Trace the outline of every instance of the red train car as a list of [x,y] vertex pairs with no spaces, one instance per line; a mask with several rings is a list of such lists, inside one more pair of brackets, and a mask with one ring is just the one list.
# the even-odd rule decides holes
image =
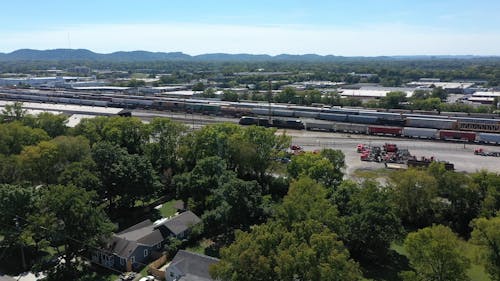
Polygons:
[[402,134],[402,129],[404,129],[400,127],[396,127],[376,126],[368,126],[368,132],[369,134],[378,135],[382,135],[401,136]]
[[439,133],[439,138],[443,140],[461,140],[470,142],[474,142],[476,139],[476,132],[453,131],[451,131],[453,130],[440,130]]

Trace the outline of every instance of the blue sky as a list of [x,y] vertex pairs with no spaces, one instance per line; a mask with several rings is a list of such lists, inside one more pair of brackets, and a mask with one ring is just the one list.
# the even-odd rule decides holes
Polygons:
[[218,52],[237,53],[266,53],[270,54],[289,53],[297,54],[310,53],[345,55],[386,55],[451,54],[500,55],[500,1],[496,0],[433,0],[408,1],[404,0],[379,0],[307,1],[299,0],[237,1],[151,0],[147,1],[117,0],[55,0],[45,1],[25,0],[21,1],[5,1],[1,4],[0,31],[0,52],[8,52],[21,48],[49,49],[56,48],[85,48],[104,53],[122,50],[179,51],[191,54]]

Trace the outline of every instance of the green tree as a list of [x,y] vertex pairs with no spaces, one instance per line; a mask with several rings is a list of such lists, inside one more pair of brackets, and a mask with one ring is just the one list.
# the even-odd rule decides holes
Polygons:
[[395,207],[392,201],[388,190],[381,188],[372,182],[365,182],[363,186],[359,186],[353,182],[343,182],[334,193],[332,197],[332,202],[339,208],[345,228],[345,232],[342,238],[352,256],[359,260],[364,260],[379,261],[387,255],[391,242],[398,238],[402,231],[402,226]]
[[297,103],[296,100],[297,93],[295,89],[291,87],[286,87],[284,90],[278,93],[274,96],[274,101],[280,103]]
[[[25,237],[19,233],[18,227],[23,226],[27,223],[18,217],[24,218],[28,217],[28,215],[34,211],[34,201],[35,203],[34,189],[30,187],[26,187],[15,185],[0,184],[0,235],[4,238],[0,241],[0,245],[9,248],[24,244],[28,241],[23,240]],[[18,225],[16,227],[16,221]]]
[[100,192],[100,196],[107,199],[111,208],[115,207],[115,202],[120,207],[130,207],[134,206],[136,200],[147,200],[153,196],[159,189],[160,185],[158,177],[152,165],[146,157],[135,154],[128,154],[125,149],[109,143],[98,143],[92,147],[92,157],[97,166],[98,175],[103,188]]
[[284,198],[282,204],[275,208],[275,219],[286,226],[291,226],[294,222],[310,220],[314,220],[319,222],[328,227],[333,231],[337,233],[342,232],[343,226],[338,211],[334,205],[327,199],[328,195],[327,189],[310,178],[306,177],[302,177],[291,183],[288,193]]
[[466,273],[470,265],[470,261],[464,256],[463,243],[449,228],[441,225],[434,226],[425,228],[409,234],[405,240],[404,244],[412,271],[408,271],[401,274],[404,280],[420,280],[424,281],[428,280],[451,281],[470,280]]
[[5,122],[18,121],[23,119],[26,114],[26,110],[23,109],[23,103],[21,102],[15,102],[11,104],[6,104],[0,115],[0,122]]
[[[68,116],[63,114],[55,114],[43,112],[36,116],[33,120],[34,124],[29,125],[34,128],[39,128],[45,131],[49,136],[53,138],[62,135],[66,134],[68,128],[66,124],[68,120]],[[28,121],[22,121],[26,123]]]
[[30,232],[34,234],[39,233],[46,240],[55,245],[62,245],[64,250],[61,254],[65,261],[54,268],[54,272],[64,272],[65,275],[72,276],[78,272],[78,267],[80,259],[76,257],[86,250],[92,250],[96,247],[100,246],[101,241],[110,236],[114,226],[109,220],[101,208],[96,203],[96,197],[94,192],[88,192],[82,189],[72,186],[63,186],[59,185],[45,187],[40,192],[40,196],[35,205],[36,211],[29,217],[30,225]]
[[442,101],[446,101],[448,94],[442,87],[434,87],[431,93],[432,98],[433,97],[438,98]]
[[232,280],[237,281],[272,280],[361,280],[361,275],[358,265],[349,259],[349,254],[338,239],[337,235],[324,227],[319,222],[312,220],[307,220],[294,223],[291,227],[287,228],[280,224],[272,221],[252,228],[251,232],[236,231],[236,241],[228,247],[221,250],[221,261],[210,268],[210,273],[214,279],[226,281]]
[[397,173],[391,178],[392,184],[393,198],[397,208],[400,217],[404,225],[419,227],[427,226],[436,221],[435,215],[437,206],[440,202],[437,198],[438,184],[435,178],[424,171],[414,169],[410,169],[406,171]]
[[475,220],[470,224],[473,228],[471,242],[480,246],[482,255],[481,256],[486,265],[486,268],[492,281],[500,281],[500,217],[497,216],[489,219],[485,218],[480,218]]
[[29,127],[25,126],[18,122],[13,122],[6,124],[0,124],[0,154],[8,155],[15,154],[19,154],[25,145],[26,146],[34,145],[42,141],[46,141],[50,139],[46,132],[40,129],[33,129]]
[[195,91],[204,91],[205,89],[205,85],[201,82],[196,83],[194,86],[193,84],[192,90]]
[[221,100],[226,101],[230,101],[235,102],[239,101],[239,96],[236,92],[232,91],[225,90],[222,95]]
[[402,92],[388,92],[385,97],[382,98],[382,103],[384,107],[388,109],[401,108],[401,103],[406,101],[406,93]]
[[342,169],[345,167],[343,152],[327,149],[318,154],[319,153],[306,152],[292,157],[290,162],[287,167],[288,172],[292,178],[297,178],[303,175],[308,176],[329,187],[335,187],[342,181],[343,175]]
[[155,118],[148,124],[148,132],[150,136],[150,141],[145,146],[145,153],[148,157],[156,170],[159,174],[165,177],[169,177],[179,168],[177,162],[179,157],[178,152],[181,142],[183,134],[186,132],[187,127],[180,123],[174,122],[169,119],[163,118]]
[[263,207],[262,187],[255,181],[245,181],[238,178],[233,174],[224,181],[220,187],[214,190],[207,200],[207,208],[210,210],[205,213],[202,218],[205,225],[205,229],[212,230],[212,233],[223,233],[231,231],[233,229],[240,229],[247,230],[249,226],[259,221],[262,217],[264,212]]

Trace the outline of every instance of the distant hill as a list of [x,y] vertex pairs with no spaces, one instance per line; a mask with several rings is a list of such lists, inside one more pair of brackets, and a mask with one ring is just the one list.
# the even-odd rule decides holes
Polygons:
[[121,51],[107,54],[96,53],[85,49],[63,49],[43,50],[22,49],[9,53],[0,53],[0,61],[80,61],[84,60],[89,61],[104,61],[123,62],[146,61],[166,61],[170,60],[175,61],[309,61],[313,62],[320,61],[360,60],[367,59],[391,60],[412,59],[464,59],[479,58],[481,57],[468,55],[460,56],[394,56],[372,57],[347,57],[328,55],[324,56],[315,54],[294,55],[286,54],[282,54],[274,56],[262,54],[257,55],[253,54],[231,54],[221,53],[205,54],[193,56],[178,52]]

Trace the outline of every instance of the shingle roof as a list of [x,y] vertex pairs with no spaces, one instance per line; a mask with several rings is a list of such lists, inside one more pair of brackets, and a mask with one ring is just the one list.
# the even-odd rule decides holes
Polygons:
[[161,224],[163,225],[169,229],[174,235],[177,235],[185,231],[191,227],[192,226],[198,224],[202,220],[192,212],[191,211],[187,211],[180,214],[169,220],[168,220]]
[[204,281],[213,280],[209,273],[209,265],[219,262],[219,259],[191,252],[180,250],[176,254],[169,267],[175,266],[184,276],[179,280],[192,281]]

